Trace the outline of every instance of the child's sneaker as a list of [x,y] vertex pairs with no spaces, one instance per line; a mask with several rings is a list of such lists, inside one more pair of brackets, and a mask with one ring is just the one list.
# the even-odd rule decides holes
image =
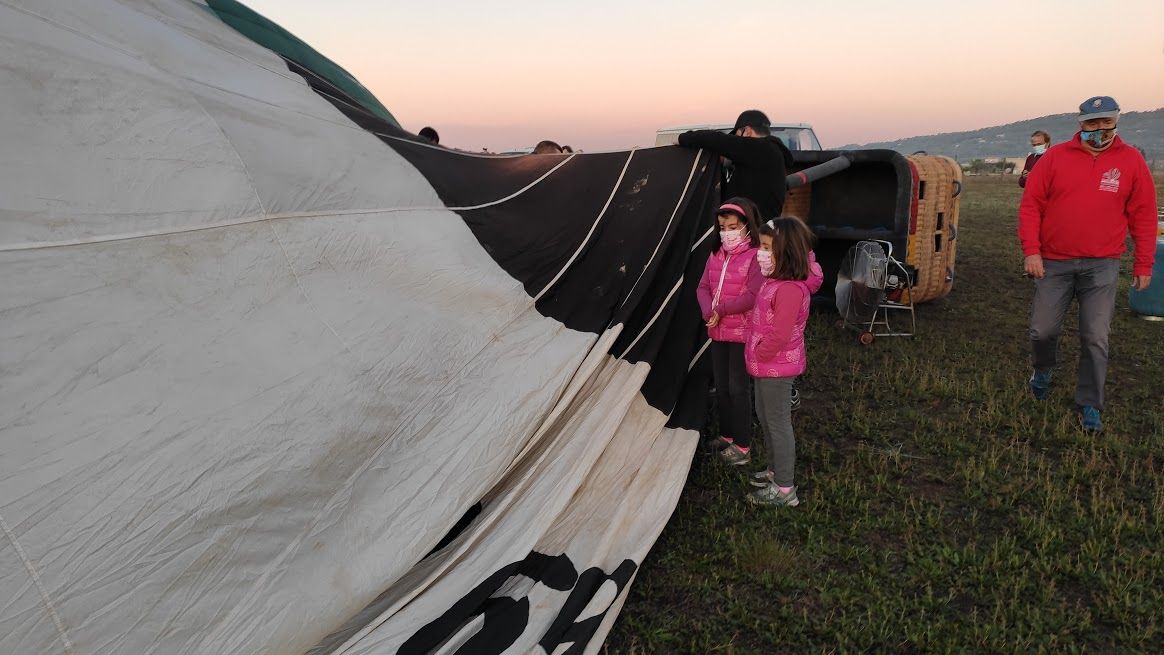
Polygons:
[[1046,400],[1049,395],[1052,375],[1050,371],[1041,371],[1035,370],[1029,380],[1028,385],[1030,391],[1037,400]]
[[801,399],[800,394],[794,382],[791,387],[790,398],[790,405],[791,411],[796,411],[800,409],[801,405]]
[[717,453],[733,443],[722,436],[718,436],[707,440],[703,444],[705,449],[711,453]]
[[1084,406],[1079,409],[1082,429],[1088,432],[1098,433],[1103,429],[1100,411],[1094,407],[1090,406]]
[[800,504],[796,494],[796,486],[786,493],[782,493],[777,485],[773,484],[769,484],[747,495],[747,499],[750,503],[755,505],[772,507],[785,506],[794,507]]
[[766,469],[758,471],[749,476],[749,483],[753,486],[761,488],[765,487],[773,483],[773,471]]
[[737,466],[742,466],[750,463],[750,454],[742,450],[734,444],[730,444],[719,452],[720,459],[726,464]]

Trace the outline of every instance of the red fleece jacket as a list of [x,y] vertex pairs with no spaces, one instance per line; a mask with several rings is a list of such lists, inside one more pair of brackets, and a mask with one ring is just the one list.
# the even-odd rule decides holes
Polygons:
[[1155,257],[1156,218],[1157,204],[1154,183],[1146,163],[1138,150],[1126,144],[1117,136],[1109,149],[1094,155],[1081,144],[1078,133],[1070,141],[1051,147],[1032,170],[1028,178],[1019,211],[1018,233],[1024,255],[1040,254],[1044,259],[1057,260],[1080,258],[1119,258],[1125,250],[1126,234],[1131,233],[1134,243],[1133,275],[1150,275]]

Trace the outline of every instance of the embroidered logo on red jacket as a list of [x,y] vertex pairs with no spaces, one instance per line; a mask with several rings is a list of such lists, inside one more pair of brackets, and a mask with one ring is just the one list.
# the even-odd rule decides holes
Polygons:
[[1119,184],[1120,172],[1118,168],[1113,168],[1103,174],[1099,186],[1099,191],[1118,192],[1119,188]]

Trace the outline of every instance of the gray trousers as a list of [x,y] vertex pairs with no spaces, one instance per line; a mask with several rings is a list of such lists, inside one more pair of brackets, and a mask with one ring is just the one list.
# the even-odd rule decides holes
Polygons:
[[773,480],[779,486],[793,486],[795,457],[796,451],[795,438],[791,422],[791,409],[789,400],[793,378],[755,378],[755,409],[762,429],[769,467],[773,472]]
[[1032,364],[1036,371],[1050,371],[1057,364],[1057,344],[1065,316],[1074,298],[1079,300],[1079,315],[1080,363],[1075,398],[1076,406],[1092,406],[1102,411],[1104,404],[1104,388],[1108,359],[1109,330],[1114,311],[1120,263],[1117,259],[1097,258],[1044,261],[1045,277],[1035,281],[1036,289],[1032,306],[1029,332],[1032,348]]

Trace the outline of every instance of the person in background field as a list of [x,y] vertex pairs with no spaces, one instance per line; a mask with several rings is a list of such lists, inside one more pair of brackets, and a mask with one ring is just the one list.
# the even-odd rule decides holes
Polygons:
[[426,126],[419,131],[418,135],[435,145],[439,145],[439,136],[437,132],[434,128]]
[[745,366],[744,353],[745,332],[753,302],[763,280],[755,255],[759,242],[756,205],[746,198],[731,198],[717,209],[716,216],[720,231],[713,235],[712,251],[697,289],[697,297],[711,342],[710,351],[721,435],[705,444],[712,450],[718,450],[723,462],[738,466],[749,464],[752,430],[750,392],[750,380]]
[[1069,141],[1050,148],[1029,175],[1019,210],[1018,235],[1023,249],[1025,273],[1036,280],[1030,322],[1033,372],[1027,386],[1037,400],[1048,398],[1062,324],[1073,299],[1079,300],[1080,360],[1074,401],[1084,430],[1091,432],[1101,431],[1110,324],[1114,311],[1121,257],[1129,231],[1135,244],[1131,284],[1137,291],[1149,287],[1155,251],[1157,201],[1153,178],[1141,153],[1116,136],[1120,107],[1112,97],[1098,96],[1084,101],[1079,108],[1080,131]]
[[807,283],[810,273],[810,256],[814,237],[811,231],[798,217],[786,216],[768,221],[760,229],[760,248],[755,255],[765,279],[756,297],[746,337],[745,356],[747,370],[755,381],[755,409],[765,440],[768,468],[752,475],[750,483],[760,488],[747,496],[749,503],[767,506],[797,506],[799,502],[794,481],[796,447],[788,399],[792,380],[806,370],[807,356],[804,335],[812,292]]
[[747,110],[740,114],[731,135],[712,130],[688,131],[678,136],[678,144],[683,147],[702,148],[730,160],[724,167],[720,197],[726,198],[738,196],[749,198],[759,206],[761,220],[778,216],[782,213],[786,187],[785,178],[793,163],[791,154],[783,142],[770,134],[770,121],[764,113],[758,110]]
[[1030,172],[1045,152],[1050,145],[1050,138],[1048,133],[1039,129],[1031,135],[1030,140],[1033,152],[1027,156],[1024,166],[1019,178],[1018,183],[1020,187],[1025,187],[1026,182]]
[[536,145],[533,151],[533,154],[562,154],[562,148],[555,142],[548,140],[543,140]]

